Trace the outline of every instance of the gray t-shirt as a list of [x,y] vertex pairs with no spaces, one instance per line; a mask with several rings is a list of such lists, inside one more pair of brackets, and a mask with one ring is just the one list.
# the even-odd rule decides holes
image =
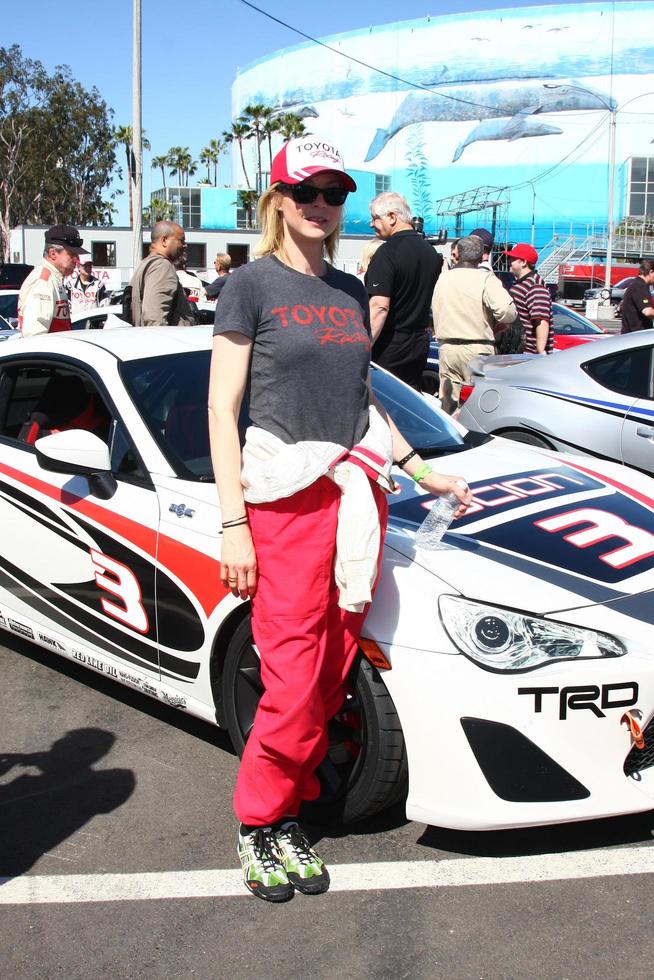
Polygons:
[[367,383],[371,346],[367,293],[358,278],[330,267],[324,277],[305,275],[285,265],[271,254],[238,269],[230,275],[216,308],[214,334],[238,332],[253,340],[249,385],[249,415],[252,423],[273,433],[288,444],[304,440],[332,441],[351,449],[367,431],[369,405]]

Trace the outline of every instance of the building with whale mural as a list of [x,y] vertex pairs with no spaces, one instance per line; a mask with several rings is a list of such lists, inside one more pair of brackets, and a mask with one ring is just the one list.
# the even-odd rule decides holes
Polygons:
[[[654,214],[654,47],[649,31],[654,2],[601,2],[528,7],[426,17],[327,37],[278,51],[245,67],[232,84],[233,117],[237,117],[248,104],[260,102],[279,112],[294,112],[304,120],[308,133],[335,143],[343,150],[347,167],[353,171],[361,189],[347,201],[344,232],[368,234],[368,203],[377,191],[390,188],[404,193],[430,233],[453,224],[453,208],[447,215],[443,200],[489,187],[504,204],[505,227],[496,230],[511,240],[529,240],[531,234],[540,248],[557,233],[603,231],[607,220],[610,114],[616,118],[615,222],[629,214],[637,218]],[[459,215],[459,232],[480,224],[480,211]],[[242,183],[238,154],[234,154],[234,183]]]

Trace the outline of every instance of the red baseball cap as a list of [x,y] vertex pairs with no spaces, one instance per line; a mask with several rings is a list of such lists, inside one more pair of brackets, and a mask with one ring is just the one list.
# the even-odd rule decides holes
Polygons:
[[314,136],[307,135],[287,142],[274,158],[272,164],[270,181],[271,185],[280,182],[290,184],[299,184],[318,173],[333,173],[338,174],[347,190],[354,192],[357,188],[355,181],[345,170],[342,156],[338,148],[331,143]]
[[530,245],[526,243],[518,243],[509,251],[505,251],[504,254],[510,257],[521,259],[533,265],[536,265],[538,261],[538,252]]

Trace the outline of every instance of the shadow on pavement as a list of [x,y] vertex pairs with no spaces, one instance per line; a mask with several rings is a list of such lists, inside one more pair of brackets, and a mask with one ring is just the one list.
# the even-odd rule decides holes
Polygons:
[[[135,788],[134,772],[127,769],[112,769],[96,770],[91,767],[110,751],[115,741],[113,733],[96,727],[71,730],[53,743],[49,751],[36,753],[0,754],[0,833],[0,878],[14,877],[27,872],[42,855],[52,850],[82,827],[97,814],[110,812],[125,803]],[[20,772],[9,783],[3,778],[14,770]]]
[[237,755],[227,732],[189,714],[183,712],[112,680],[67,659],[3,631],[1,642],[8,649],[13,651],[76,681],[142,713],[171,725],[177,729],[216,747],[232,755]]
[[497,857],[513,857],[564,852],[651,842],[654,832],[654,813],[650,812],[642,814],[534,828],[479,832],[460,831],[428,826],[417,842],[422,846],[461,855]]

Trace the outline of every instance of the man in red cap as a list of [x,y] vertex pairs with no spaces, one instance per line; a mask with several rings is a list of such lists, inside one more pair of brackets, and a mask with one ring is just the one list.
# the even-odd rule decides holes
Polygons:
[[524,352],[536,354],[550,354],[553,348],[552,319],[552,307],[550,294],[544,281],[535,268],[538,261],[538,252],[528,243],[518,243],[509,251],[504,253],[512,259],[510,269],[517,279],[510,291],[522,325]]
[[18,305],[19,326],[23,336],[71,330],[69,297],[63,280],[74,271],[78,255],[89,254],[83,247],[83,242],[76,227],[60,224],[50,227],[45,234],[44,261],[31,272],[20,289]]

